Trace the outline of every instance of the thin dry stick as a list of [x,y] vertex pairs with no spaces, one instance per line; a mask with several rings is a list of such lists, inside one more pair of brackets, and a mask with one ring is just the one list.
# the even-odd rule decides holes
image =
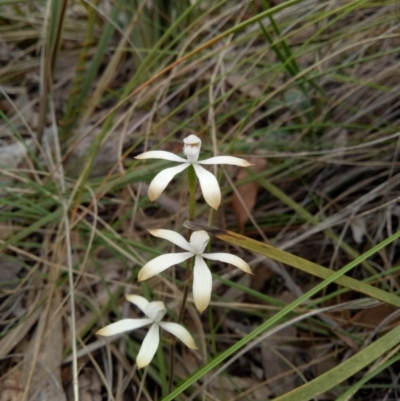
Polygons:
[[140,384],[138,393],[136,399],[136,401],[140,401],[142,392],[144,388],[145,378],[146,380],[148,370],[148,366],[146,366],[144,370],[144,371],[141,383]]
[[70,229],[68,213],[68,204],[65,198],[66,188],[63,167],[61,161],[61,152],[59,144],[58,132],[55,115],[54,106],[51,100],[50,100],[49,104],[52,126],[54,137],[54,146],[55,150],[56,164],[58,171],[60,190],[61,191],[60,198],[63,209],[63,217],[65,233],[66,254],[67,260],[68,274],[70,293],[71,319],[70,321],[71,327],[71,338],[72,354],[73,358],[72,362],[73,372],[73,386],[74,400],[79,401],[78,371],[77,360],[76,329],[74,286],[72,254],[70,234]]

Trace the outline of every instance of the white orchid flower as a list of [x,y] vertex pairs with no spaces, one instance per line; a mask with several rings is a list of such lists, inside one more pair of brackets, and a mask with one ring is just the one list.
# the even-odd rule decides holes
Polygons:
[[179,324],[170,322],[160,322],[166,312],[165,304],[161,301],[149,302],[141,296],[137,295],[127,295],[126,299],[137,306],[146,316],[146,318],[134,319],[125,319],[111,324],[99,330],[96,334],[102,336],[110,336],[137,329],[147,325],[151,324],[150,330],[145,337],[136,359],[138,369],[145,367],[151,362],[158,348],[159,342],[159,329],[160,327],[169,332],[181,340],[187,346],[192,349],[197,349],[194,340],[187,330]]
[[250,267],[244,260],[234,255],[226,253],[203,253],[208,244],[210,238],[206,231],[201,230],[193,232],[189,242],[181,235],[174,231],[162,229],[156,229],[154,230],[148,230],[152,235],[169,241],[187,251],[182,253],[171,253],[162,255],[155,258],[150,261],[139,271],[138,278],[139,281],[146,280],[162,272],[173,265],[181,263],[190,258],[195,257],[193,276],[193,294],[194,302],[198,310],[202,312],[206,309],[211,299],[212,285],[212,275],[204,259],[215,260],[231,264],[239,268],[245,272],[252,274]]
[[217,209],[221,201],[221,191],[217,180],[214,175],[203,168],[200,164],[208,165],[221,164],[226,164],[235,165],[243,167],[247,167],[252,164],[247,161],[238,157],[228,156],[219,156],[200,161],[198,159],[201,147],[201,140],[197,136],[192,134],[184,139],[184,147],[183,151],[187,158],[187,160],[170,152],[164,151],[151,151],[145,152],[135,157],[137,159],[162,159],[182,163],[178,166],[165,169],[156,175],[150,184],[148,191],[148,195],[151,201],[153,201],[158,198],[176,174],[181,172],[192,165],[198,178],[203,195],[206,201],[212,208]]

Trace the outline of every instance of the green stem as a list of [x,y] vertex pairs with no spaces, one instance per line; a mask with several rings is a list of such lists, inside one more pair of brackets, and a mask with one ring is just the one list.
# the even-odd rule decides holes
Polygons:
[[[186,277],[185,281],[184,286],[183,296],[181,305],[178,320],[178,324],[182,322],[186,304],[191,282],[190,265],[190,259],[186,263]],[[175,349],[176,338],[174,337],[171,344],[170,349],[170,373],[168,389],[170,394],[172,390],[174,372]],[[189,273],[189,278],[188,276]]]
[[[196,202],[195,200],[196,180],[196,176],[195,171],[192,165],[191,164],[187,170],[188,172],[189,199],[189,220],[192,221],[194,220],[195,206]],[[191,229],[187,232],[190,238],[191,233]]]
[[[185,278],[183,297],[180,309],[178,320],[179,325],[182,321],[186,306],[187,299],[190,287],[192,280],[192,273],[194,261],[194,258],[193,258],[186,261]],[[194,221],[195,207],[196,202],[195,198],[196,182],[196,177],[195,170],[191,164],[188,169],[189,204],[189,220],[193,222]],[[176,338],[174,337],[173,341],[170,348],[170,372],[169,383],[169,393],[171,393],[173,384],[174,371],[175,349]],[[192,229],[188,229],[187,240],[189,241],[192,233]]]

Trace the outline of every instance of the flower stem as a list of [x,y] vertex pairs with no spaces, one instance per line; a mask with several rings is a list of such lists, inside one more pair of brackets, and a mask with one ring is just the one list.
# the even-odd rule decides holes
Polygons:
[[[193,258],[186,261],[185,278],[183,296],[178,319],[178,324],[182,322],[186,306],[187,299],[192,279],[192,273],[194,261],[194,258]],[[196,202],[195,198],[196,182],[196,177],[195,170],[191,164],[188,169],[189,202],[189,220],[194,221],[195,207]],[[175,346],[176,338],[174,337],[173,341],[170,348],[170,366],[169,389],[169,393],[171,393],[173,384],[174,372]],[[189,242],[192,230],[188,229],[187,239]]]
[[[194,220],[195,206],[196,201],[195,200],[196,180],[196,176],[195,171],[192,165],[191,164],[187,170],[188,172],[189,199],[189,220],[192,221]],[[189,238],[191,234],[191,230],[189,230]]]
[[[186,266],[186,278],[184,284],[184,288],[182,301],[179,314],[178,320],[178,324],[182,323],[184,313],[185,311],[186,303],[191,283],[192,279],[191,278],[191,270],[193,269],[194,259],[193,257],[192,259],[187,261]],[[169,393],[171,393],[172,389],[174,373],[175,349],[176,338],[174,336],[172,343],[170,347],[170,367],[169,388]],[[189,277],[187,276],[189,272]]]

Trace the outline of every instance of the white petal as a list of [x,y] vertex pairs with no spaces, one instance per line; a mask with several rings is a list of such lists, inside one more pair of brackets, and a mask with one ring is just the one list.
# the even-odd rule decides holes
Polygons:
[[188,167],[190,163],[184,163],[184,164],[169,168],[165,169],[158,173],[150,183],[148,191],[148,195],[151,201],[153,201],[159,197],[169,183],[174,177],[177,174],[184,170]]
[[230,156],[216,156],[218,157],[214,157],[200,161],[197,162],[200,164],[210,165],[219,164],[224,164],[235,165],[243,167],[248,167],[252,165],[251,163],[244,159],[236,157]]
[[138,281],[146,280],[162,272],[168,268],[173,265],[178,264],[188,259],[194,255],[190,252],[185,252],[183,253],[172,253],[161,255],[153,259],[143,266],[139,272],[138,277]]
[[147,307],[145,312],[146,316],[153,320],[154,322],[158,322],[165,316],[166,310],[164,303],[160,301],[155,301],[150,303]]
[[160,159],[172,161],[177,162],[182,162],[186,164],[187,160],[170,152],[164,151],[149,151],[138,155],[134,158],[141,160],[146,159]]
[[192,337],[188,331],[182,326],[180,324],[169,322],[159,322],[160,326],[165,330],[169,332],[178,338],[187,346],[192,349],[197,349],[197,347]]
[[138,369],[140,369],[146,366],[150,363],[154,356],[157,350],[159,343],[159,325],[155,322],[151,327],[144,340],[137,356],[136,362]]
[[206,201],[209,205],[215,209],[219,207],[221,200],[221,194],[218,182],[215,176],[211,173],[206,170],[198,164],[193,164],[196,174],[199,180],[200,186],[204,197]]
[[141,319],[123,319],[119,321],[106,326],[96,332],[96,335],[105,336],[110,336],[137,329],[146,325],[153,323],[152,319],[145,318]]
[[137,306],[144,314],[149,302],[143,297],[138,295],[132,294],[130,295],[126,295],[126,299],[130,302]]
[[206,309],[209,304],[211,298],[212,286],[212,276],[210,271],[206,264],[201,256],[197,255],[196,256],[193,274],[193,296],[195,305],[200,312],[201,313]]
[[167,186],[175,176],[175,175],[189,167],[189,163],[185,163],[178,166],[167,168],[161,171],[154,177],[149,186],[149,192],[148,190],[149,197],[152,202],[159,197]]
[[165,239],[169,241],[183,249],[187,251],[192,251],[188,242],[183,236],[176,232],[172,230],[160,229],[155,229],[153,230],[148,230],[150,233],[152,235],[159,238]]
[[203,253],[202,256],[207,259],[212,260],[216,260],[230,264],[235,266],[239,268],[243,271],[247,273],[253,274],[251,270],[249,265],[242,259],[241,258],[231,254],[225,253]]

